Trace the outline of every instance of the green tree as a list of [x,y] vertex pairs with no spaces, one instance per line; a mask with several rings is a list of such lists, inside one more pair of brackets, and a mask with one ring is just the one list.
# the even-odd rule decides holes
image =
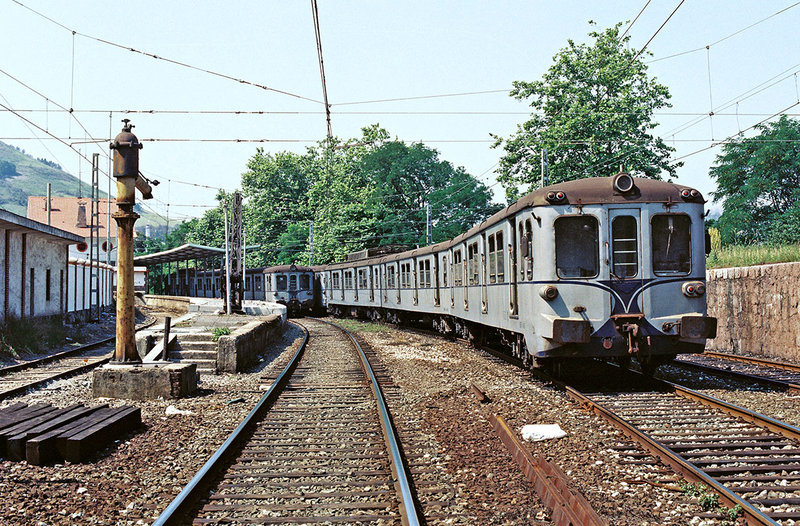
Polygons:
[[669,106],[669,90],[648,75],[643,53],[625,46],[630,37],[620,38],[620,23],[601,32],[592,31],[588,35],[595,40],[591,44],[577,44],[572,40],[554,56],[554,63],[541,79],[533,82],[515,81],[510,95],[520,100],[529,100],[534,111],[529,120],[518,126],[517,132],[506,139],[496,136],[495,148],[503,147],[505,154],[501,159],[498,178],[505,187],[509,202],[519,197],[518,184],[540,185],[539,169],[541,152],[546,151],[549,159],[550,183],[615,173],[620,165],[632,174],[659,179],[663,173],[674,177],[680,164],[669,161],[673,149],[650,133],[657,124],[653,120],[654,111]]
[[710,176],[716,181],[717,191],[712,193],[715,200],[722,201],[724,211],[715,224],[720,231],[723,244],[738,244],[764,242],[783,243],[800,243],[800,121],[788,118],[784,115],[776,122],[755,126],[760,135],[749,138],[743,137],[725,144],[710,170]]

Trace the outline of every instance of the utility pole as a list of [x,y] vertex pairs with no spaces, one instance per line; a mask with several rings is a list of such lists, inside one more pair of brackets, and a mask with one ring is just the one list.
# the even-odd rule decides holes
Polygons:
[[432,234],[431,211],[431,206],[430,202],[426,202],[426,214],[427,218],[426,223],[426,241],[427,245],[432,245]]
[[314,223],[311,219],[309,226],[309,245],[308,262],[308,266],[311,267],[313,263],[313,233]]
[[541,153],[541,184],[543,188],[549,185],[549,170],[547,152],[545,148]]
[[47,225],[51,227],[51,212],[52,208],[51,199],[51,183],[47,183],[46,198]]
[[[98,199],[99,193],[99,153],[93,153],[92,160],[92,180],[90,214],[90,272],[89,276],[90,282],[90,298],[93,291],[97,308],[95,316],[98,320],[100,316],[100,290],[99,267],[100,256],[99,253],[99,203]],[[91,288],[94,281],[94,289]]]
[[229,243],[228,212],[227,201],[223,208],[224,213],[225,245],[225,264],[226,286],[226,293],[225,297],[226,303],[226,309],[225,307],[226,314],[231,314],[231,291],[230,268]]
[[231,306],[232,312],[241,312],[242,308],[243,288],[243,283],[244,279],[243,274],[242,239],[243,226],[242,215],[242,198],[241,193],[235,192],[233,196],[233,206],[231,212],[230,239],[231,239],[230,247],[231,295]]
[[[244,305],[247,288],[246,285],[247,284],[246,277],[246,232],[242,226],[242,278],[244,286],[242,290],[241,303],[240,307],[243,312],[244,310]],[[253,285],[253,289],[255,289],[254,284],[254,279],[251,279],[251,284]]]

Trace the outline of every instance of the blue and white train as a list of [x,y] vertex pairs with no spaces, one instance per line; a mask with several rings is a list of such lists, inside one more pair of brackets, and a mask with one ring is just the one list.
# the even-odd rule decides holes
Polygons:
[[646,370],[672,360],[677,354],[702,352],[706,339],[716,335],[716,319],[706,314],[704,198],[698,191],[685,186],[618,173],[614,176],[565,182],[534,191],[453,240],[413,250],[323,266],[316,269],[321,281],[322,301],[333,315],[349,315],[393,322],[424,323],[444,333],[475,340],[501,342],[529,366],[558,365],[582,358],[626,359],[634,356]]

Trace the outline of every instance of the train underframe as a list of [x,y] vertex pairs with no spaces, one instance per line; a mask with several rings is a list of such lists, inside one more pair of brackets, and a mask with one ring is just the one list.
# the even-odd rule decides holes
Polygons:
[[672,362],[678,354],[703,352],[704,343],[680,341],[677,337],[665,335],[655,336],[642,336],[632,343],[630,335],[623,332],[610,339],[606,337],[591,337],[588,343],[569,343],[535,354],[529,352],[524,335],[511,331],[488,326],[449,315],[424,314],[401,310],[372,307],[337,305],[328,305],[328,313],[336,317],[347,317],[434,330],[446,337],[459,338],[478,346],[498,347],[520,361],[528,368],[541,368],[560,375],[567,374],[575,368],[585,368],[590,361],[596,359],[614,362],[626,367],[634,358],[646,374],[650,374],[659,366]]

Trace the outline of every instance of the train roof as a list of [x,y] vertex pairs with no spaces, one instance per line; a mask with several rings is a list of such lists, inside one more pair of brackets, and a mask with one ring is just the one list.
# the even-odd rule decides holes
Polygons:
[[[343,268],[357,266],[363,266],[434,253],[460,243],[482,231],[527,208],[546,206],[612,204],[623,204],[647,202],[681,203],[687,200],[681,196],[683,190],[693,191],[690,201],[704,203],[704,197],[691,187],[647,178],[630,177],[634,186],[627,192],[618,191],[614,184],[618,176],[628,174],[618,174],[614,176],[587,178],[563,182],[538,189],[524,196],[514,203],[496,213],[481,223],[474,226],[464,233],[450,240],[400,253],[356,261],[339,262],[330,264],[329,268]],[[555,203],[547,199],[549,194],[563,192],[564,198]]]
[[306,266],[300,266],[292,264],[290,265],[280,265],[268,267],[263,269],[264,274],[265,273],[294,272],[311,272],[314,270],[310,267]]

